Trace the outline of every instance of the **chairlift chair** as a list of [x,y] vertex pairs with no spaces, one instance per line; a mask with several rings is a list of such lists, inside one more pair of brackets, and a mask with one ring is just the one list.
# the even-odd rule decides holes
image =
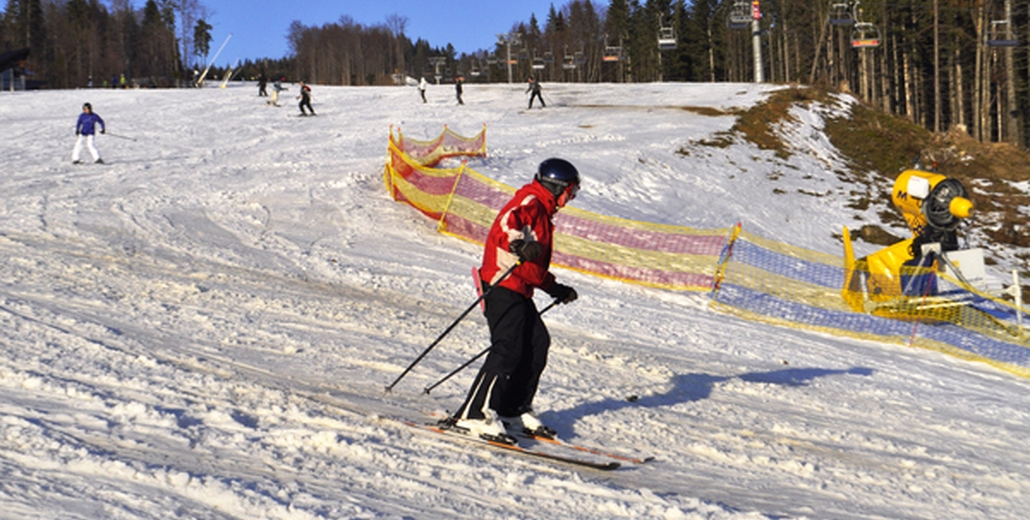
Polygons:
[[585,56],[583,51],[576,51],[574,54],[574,62],[577,66],[585,64],[586,62]]
[[829,24],[834,25],[848,26],[856,24],[856,20],[854,15],[857,4],[852,5],[852,2],[835,2],[831,4],[829,18]]
[[853,25],[851,36],[851,44],[852,48],[874,48],[880,46],[881,34],[877,25],[867,22],[858,22]]
[[602,62],[616,62],[620,61],[622,52],[621,45],[621,39],[618,46],[608,44],[608,35],[604,34],[604,48],[602,56]]
[[603,61],[608,62],[615,62],[620,61],[621,57],[621,46],[606,46],[604,52],[603,57]]
[[677,41],[675,33],[672,27],[663,27],[665,26],[659,28],[658,45],[660,50],[674,50],[677,46]]
[[555,63],[555,59],[554,55],[552,51],[545,51],[543,56],[543,60],[545,64],[551,64]]
[[543,57],[534,57],[532,61],[532,70],[543,70],[545,67],[545,63]]
[[562,66],[564,70],[572,70],[576,68],[576,66],[573,55],[566,54],[564,58]]
[[996,20],[991,22],[990,30],[987,42],[988,46],[995,47],[1014,47],[1019,45],[1019,40],[1009,36],[1011,32],[1010,28],[1011,26],[1010,20]]
[[753,19],[752,6],[750,0],[735,0],[730,9],[728,21],[728,27],[731,29],[745,29],[750,27]]

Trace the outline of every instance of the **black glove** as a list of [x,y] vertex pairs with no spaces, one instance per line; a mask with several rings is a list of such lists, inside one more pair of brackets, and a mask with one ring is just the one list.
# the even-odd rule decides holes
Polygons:
[[577,292],[572,287],[558,283],[554,283],[547,289],[544,291],[560,303],[565,304],[575,301],[578,297]]
[[77,130],[75,133],[76,136],[79,136],[80,134],[79,130],[78,132]]
[[106,134],[106,129],[102,129],[100,133],[102,134]]
[[509,251],[514,254],[517,255],[522,262],[531,261],[539,257],[543,252],[542,246],[536,241],[527,241],[520,239],[518,239],[511,242],[509,246]]

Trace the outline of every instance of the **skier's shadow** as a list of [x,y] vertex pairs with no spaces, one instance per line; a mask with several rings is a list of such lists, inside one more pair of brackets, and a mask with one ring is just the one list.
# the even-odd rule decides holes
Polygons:
[[[634,396],[624,399],[610,399],[587,403],[572,409],[544,414],[544,421],[556,425],[560,431],[558,435],[571,436],[574,432],[574,425],[585,417],[630,408],[657,408],[698,401],[709,397],[715,385],[733,379],[738,379],[754,383],[763,383],[793,387],[807,386],[814,379],[832,376],[849,375],[870,376],[873,372],[872,368],[854,367],[846,370],[835,370],[819,368],[794,368],[764,372],[747,373],[737,376],[714,376],[706,374],[688,374],[676,375],[671,379],[672,387],[665,393],[642,396],[638,398]],[[553,414],[554,420],[548,421],[546,416]]]

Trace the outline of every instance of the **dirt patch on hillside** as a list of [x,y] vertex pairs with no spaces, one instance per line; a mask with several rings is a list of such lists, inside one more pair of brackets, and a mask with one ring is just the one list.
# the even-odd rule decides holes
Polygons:
[[[889,245],[909,237],[898,237],[884,228],[907,225],[891,201],[891,190],[898,173],[911,168],[933,171],[958,180],[966,187],[976,208],[963,231],[970,243],[987,249],[985,261],[992,265],[1001,262],[1017,265],[1023,277],[1030,276],[1030,153],[1006,143],[981,143],[961,129],[935,134],[905,119],[859,103],[853,103],[848,110],[833,110],[842,116],[825,118],[825,134],[850,165],[846,171],[836,172],[843,181],[853,185],[847,207],[859,211],[875,210],[881,222],[862,225],[854,234],[855,239],[882,246]],[[820,103],[832,108],[844,108],[837,97],[821,89],[796,87],[773,92],[767,100],[737,114],[737,121],[731,130],[699,144],[711,146],[728,146],[738,135],[763,150],[773,151],[777,157],[788,161],[793,152],[776,130],[794,122],[789,110],[796,104]]]

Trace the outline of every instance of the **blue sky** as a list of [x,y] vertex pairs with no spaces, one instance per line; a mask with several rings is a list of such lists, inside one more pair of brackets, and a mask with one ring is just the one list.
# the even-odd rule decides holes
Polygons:
[[[342,15],[348,15],[357,23],[367,26],[383,24],[389,15],[396,14],[408,18],[406,33],[413,41],[421,37],[435,47],[444,47],[450,42],[459,53],[491,48],[497,39],[496,34],[507,32],[518,22],[527,22],[534,12],[542,27],[552,4],[559,10],[568,1],[534,0],[380,0],[342,1],[310,0],[297,2],[264,0],[199,0],[211,13],[208,21],[212,26],[211,58],[229,34],[234,34],[214,63],[221,65],[233,64],[238,59],[281,58],[289,52],[285,36],[292,21],[297,20],[306,26],[317,26],[338,21]],[[607,1],[599,1],[598,5],[607,5]]]

